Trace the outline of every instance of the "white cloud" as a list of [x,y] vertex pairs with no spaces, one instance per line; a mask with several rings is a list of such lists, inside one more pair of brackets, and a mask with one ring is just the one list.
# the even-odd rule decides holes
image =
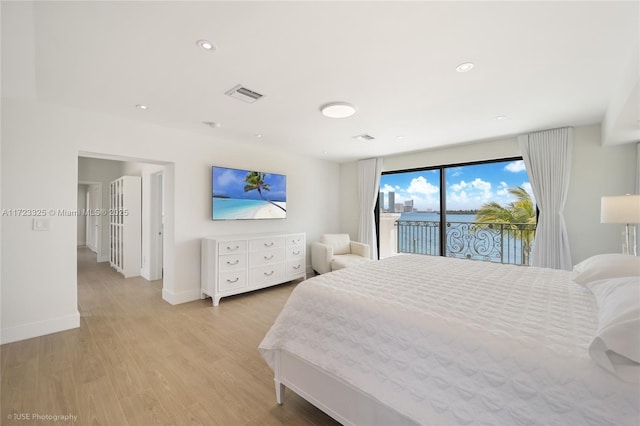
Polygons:
[[479,178],[477,178],[470,182],[462,180],[458,183],[452,184],[447,195],[448,204],[446,208],[456,210],[473,209],[491,200],[494,195],[492,191],[492,184]]
[[487,192],[486,191],[491,191],[491,183],[489,182],[484,181],[480,178],[476,178],[473,182],[470,183],[473,188]]
[[463,180],[458,184],[454,184],[450,185],[450,187],[453,191],[457,192],[461,191],[469,185]]
[[406,191],[410,194],[419,194],[430,195],[435,194],[439,192],[439,188],[429,182],[423,176],[419,176],[413,179],[412,179],[410,184]]
[[519,160],[510,163],[505,166],[504,170],[515,173],[521,172],[526,170],[524,161],[523,160]]

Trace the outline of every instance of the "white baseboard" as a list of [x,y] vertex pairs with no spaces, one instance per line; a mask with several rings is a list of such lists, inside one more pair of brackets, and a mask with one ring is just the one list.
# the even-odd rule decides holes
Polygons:
[[0,344],[4,344],[28,339],[80,327],[80,315],[78,311],[76,313],[62,317],[41,321],[24,324],[12,327],[2,328],[0,339]]
[[97,258],[97,262],[100,263],[105,262],[109,262],[110,259],[108,254],[106,255],[102,255],[98,257]]
[[162,293],[162,299],[173,305],[185,303],[201,299],[201,293],[199,288],[194,290],[185,291],[177,293],[171,292],[163,288]]

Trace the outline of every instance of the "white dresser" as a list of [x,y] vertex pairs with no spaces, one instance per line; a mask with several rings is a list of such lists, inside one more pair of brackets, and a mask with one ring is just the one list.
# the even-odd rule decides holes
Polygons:
[[202,242],[201,257],[201,296],[204,300],[207,296],[212,297],[214,307],[219,305],[220,298],[267,287],[301,278],[306,279],[306,242],[305,233],[277,234],[269,234],[235,235],[204,238]]

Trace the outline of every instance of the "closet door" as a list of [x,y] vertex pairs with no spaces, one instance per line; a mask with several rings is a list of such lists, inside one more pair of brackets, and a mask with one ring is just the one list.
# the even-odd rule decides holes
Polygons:
[[111,266],[126,277],[139,276],[141,267],[141,178],[134,176],[124,176],[110,183],[110,207],[108,212],[110,227],[110,247],[111,251],[110,260]]

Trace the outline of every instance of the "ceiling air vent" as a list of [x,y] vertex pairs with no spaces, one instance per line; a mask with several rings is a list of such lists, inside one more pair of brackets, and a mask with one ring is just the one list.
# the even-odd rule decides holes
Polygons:
[[353,136],[353,138],[359,141],[364,141],[362,142],[370,141],[375,139],[376,138],[368,134],[360,134],[362,135]]
[[248,103],[253,103],[260,99],[263,95],[251,90],[246,88],[241,85],[237,85],[225,93],[227,95],[233,98],[241,100]]

